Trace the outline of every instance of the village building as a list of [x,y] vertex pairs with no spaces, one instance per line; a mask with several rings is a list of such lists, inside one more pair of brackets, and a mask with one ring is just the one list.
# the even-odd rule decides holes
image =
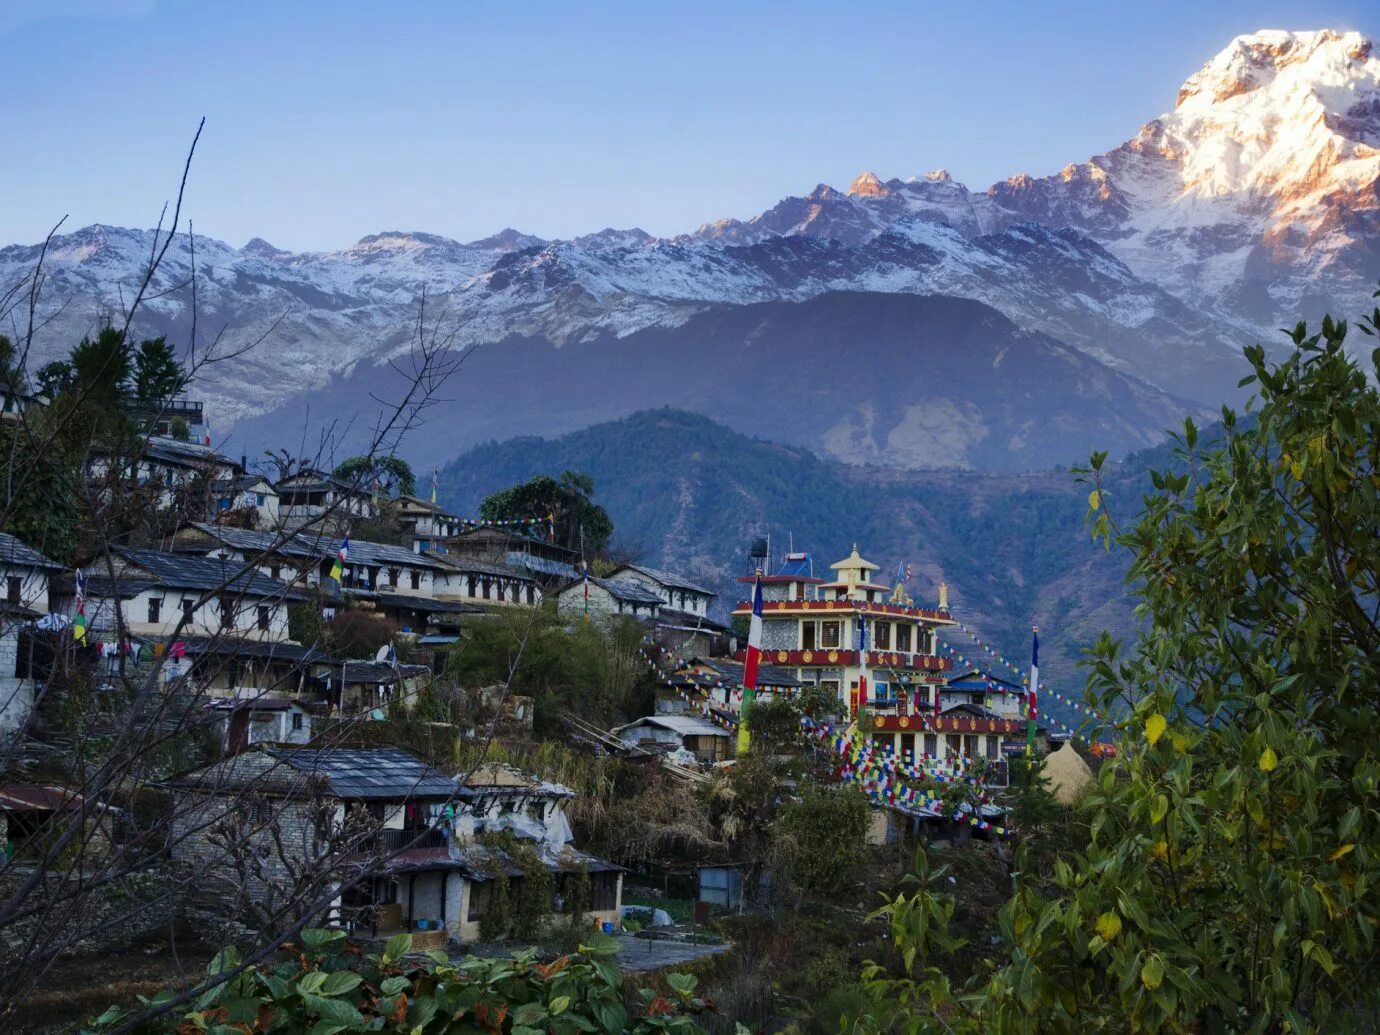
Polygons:
[[[943,714],[941,692],[953,662],[938,651],[937,633],[956,624],[947,609],[947,587],[941,586],[937,608],[917,607],[900,585],[888,586],[874,579],[880,567],[862,557],[855,546],[848,557],[831,565],[832,579],[815,578],[808,554],[791,554],[776,575],[763,575],[762,660],[795,671],[801,680],[838,697],[846,712],[876,744],[903,757],[979,757],[1001,760],[1006,741],[1023,733],[1023,724],[1014,719],[969,711],[966,703],[952,715]],[[751,602],[743,602],[734,614],[750,616]],[[755,577],[738,579],[749,586]]]
[[247,527],[269,529],[278,528],[280,521],[280,497],[273,485],[263,476],[251,474],[212,482],[210,488],[214,521],[227,523],[242,521]]
[[37,684],[33,653],[33,641],[29,633],[35,621],[50,611],[50,579],[66,569],[11,535],[0,533],[0,616],[0,737],[24,726],[33,708]]
[[462,532],[469,526],[464,520],[445,511],[432,502],[410,495],[403,495],[396,498],[394,505],[396,518],[412,539],[412,547],[415,552],[445,554],[444,542]]
[[48,397],[27,391],[22,385],[12,381],[0,380],[0,419],[19,422],[20,416],[32,407],[49,405]]
[[234,754],[262,744],[303,745],[309,743],[313,734],[313,722],[322,709],[313,701],[274,695],[263,695],[247,698],[216,698],[205,705],[213,715],[212,729],[223,754]]
[[688,714],[659,714],[644,717],[614,729],[613,733],[630,746],[662,753],[683,753],[694,756],[695,761],[710,763],[726,760],[734,755],[736,734],[701,717]]
[[355,483],[312,468],[307,468],[277,482],[274,486],[280,497],[279,511],[281,524],[290,531],[306,528],[320,535],[345,535],[351,523],[360,520],[377,520],[381,511],[373,493]]
[[498,607],[536,607],[543,598],[540,582],[529,570],[498,562],[489,562],[451,555],[428,554],[442,565],[434,576],[435,592],[439,599],[460,600]]
[[453,563],[479,561],[502,565],[523,571],[536,580],[540,588],[550,590],[579,577],[580,558],[577,552],[560,546],[516,528],[491,525],[469,526],[449,538],[432,541],[426,553],[440,554]]
[[979,707],[1001,718],[1024,719],[1026,714],[1026,688],[1022,685],[1001,678],[973,667],[961,673],[954,673],[939,687],[939,701],[941,713],[962,704]]
[[79,793],[61,785],[8,783],[0,785],[0,867],[12,860],[41,857],[56,836],[65,831],[67,825],[80,822],[84,828],[78,842],[82,849],[97,857],[113,835],[118,810],[99,803],[89,808]]
[[212,484],[238,478],[244,475],[243,464],[202,443],[152,434],[129,458],[116,458],[104,453],[96,453],[87,461],[86,474],[90,482],[101,486],[114,480],[153,492],[157,509],[170,510],[181,505],[199,513],[209,509]]
[[633,581],[591,577],[572,580],[555,593],[557,613],[565,617],[607,621],[624,616],[653,623],[660,613],[663,601],[658,594]]
[[484,608],[438,595],[437,579],[451,576],[451,570],[437,559],[394,545],[351,539],[339,579],[331,576],[345,540],[302,530],[295,533],[237,528],[189,521],[172,537],[171,548],[178,553],[218,557],[251,563],[271,578],[282,578],[303,589],[311,589],[342,607],[348,597],[354,606],[370,610],[398,625],[400,631],[412,635],[457,634],[461,616],[486,613]]
[[642,565],[624,564],[606,576],[609,581],[632,583],[660,597],[662,602],[656,617],[656,636],[659,642],[683,654],[723,654],[729,651],[731,629],[725,624],[709,617],[709,610],[717,594],[675,573]]
[[[259,901],[270,900],[292,865],[303,865],[312,851],[325,861],[347,861],[362,872],[354,883],[342,887],[326,918],[360,934],[383,937],[399,931],[414,931],[414,948],[443,947],[448,941],[475,942],[496,881],[506,876],[513,898],[520,896],[523,871],[502,849],[481,843],[484,833],[506,831],[533,844],[542,862],[558,879],[551,911],[560,913],[568,880],[587,875],[591,895],[589,923],[618,920],[622,869],[573,848],[563,805],[573,792],[500,766],[483,766],[464,781],[448,776],[402,750],[390,748],[259,748],[242,752],[168,782],[180,795],[171,838],[173,859],[203,870],[206,887],[239,887],[211,831],[247,808],[246,798],[269,801],[272,819],[248,835],[259,867],[248,891]],[[355,812],[374,825],[362,841],[347,842],[338,835]],[[319,821],[323,808],[331,822]]]
[[350,660],[331,663],[317,681],[332,714],[343,716],[364,715],[381,719],[386,717],[387,709],[396,704],[407,708],[417,694],[431,682],[432,672],[427,665],[403,664],[387,660]]
[[[743,675],[743,663],[729,659],[695,656],[684,660],[672,671],[665,673],[657,693],[656,711],[660,715],[675,715],[695,712],[706,705],[734,719],[741,710]],[[769,699],[779,694],[788,699],[796,698],[803,685],[794,670],[771,665],[759,665],[757,693],[760,699]]]

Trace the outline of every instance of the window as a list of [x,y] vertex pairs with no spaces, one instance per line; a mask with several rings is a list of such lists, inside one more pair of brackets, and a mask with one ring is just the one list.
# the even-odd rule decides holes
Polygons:
[[999,758],[1000,752],[1000,738],[994,735],[990,735],[985,738],[986,758],[992,760]]
[[294,713],[292,716],[292,730],[295,732],[301,731],[303,727],[304,716],[300,713]]
[[837,700],[840,689],[840,680],[821,680],[820,685],[821,691],[827,694]]
[[412,589],[417,590],[421,588],[421,572],[417,570],[412,570],[410,573],[410,581]]
[[898,624],[896,628],[896,650],[902,652],[909,653],[911,649],[911,627],[904,624]]
[[536,593],[535,586],[531,585],[528,585],[526,591],[527,604],[533,606],[536,604]]
[[826,648],[838,648],[840,643],[840,621],[826,621],[821,624],[821,647]]
[[469,882],[470,897],[467,918],[470,922],[481,919],[485,914],[493,896],[494,881],[489,881]]
[[269,631],[271,624],[271,608],[268,606],[257,606],[257,626],[260,631]]
[[388,576],[390,587],[397,587],[399,583],[400,571],[398,568],[390,568]]
[[7,602],[11,605],[20,605],[22,597],[22,578],[18,576],[7,576],[6,581],[6,596]]
[[467,576],[467,595],[472,598],[476,596],[478,580],[474,575]]
[[590,904],[593,911],[609,911],[615,908],[617,901],[617,890],[618,874],[610,872],[601,872],[590,875],[591,891],[591,897]]
[[270,567],[270,574],[272,578],[276,580],[281,578],[282,566],[277,564],[275,564]]
[[973,735],[965,735],[962,739],[962,752],[965,758],[971,758],[977,756],[977,736]]
[[813,650],[816,645],[816,624],[813,622],[802,622],[800,640],[802,650]]
[[875,647],[879,650],[890,650],[891,636],[891,623],[877,622],[874,625]]
[[483,599],[487,600],[491,599],[492,585],[491,580],[485,579],[482,585],[482,595]]
[[195,615],[195,600],[190,598],[181,598],[182,617],[184,622],[190,623],[194,621]]
[[924,735],[924,752],[926,756],[932,758],[937,755],[937,735],[932,733]]
[[880,703],[891,701],[891,685],[882,681],[875,684],[875,700]]
[[266,495],[262,493],[255,493],[255,504],[260,507],[264,506],[266,502]]
[[218,502],[219,509],[224,510],[230,509],[232,500],[228,497],[221,497]]
[[160,618],[162,598],[152,597],[148,600],[147,617],[147,621],[152,624],[160,623]]
[[915,734],[911,733],[902,733],[900,739],[901,748],[900,752],[903,757],[913,762],[915,749]]
[[235,611],[233,601],[227,598],[220,599],[220,621],[222,626],[229,626],[233,624]]

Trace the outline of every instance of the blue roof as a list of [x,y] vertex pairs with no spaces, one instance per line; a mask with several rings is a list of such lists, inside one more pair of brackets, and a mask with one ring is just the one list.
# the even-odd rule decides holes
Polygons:
[[777,575],[788,576],[794,576],[808,578],[813,577],[811,555],[807,553],[787,554],[778,571]]

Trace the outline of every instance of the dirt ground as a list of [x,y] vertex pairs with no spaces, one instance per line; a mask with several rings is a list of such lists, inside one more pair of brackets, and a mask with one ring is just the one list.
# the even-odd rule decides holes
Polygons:
[[113,1004],[137,1005],[136,995],[150,996],[161,989],[193,982],[202,977],[215,951],[188,936],[178,936],[175,953],[167,937],[138,944],[117,952],[63,958],[45,974],[38,988],[21,1002],[14,1013],[0,1018],[0,1030],[19,1033],[53,1033],[67,1031],[96,1016]]

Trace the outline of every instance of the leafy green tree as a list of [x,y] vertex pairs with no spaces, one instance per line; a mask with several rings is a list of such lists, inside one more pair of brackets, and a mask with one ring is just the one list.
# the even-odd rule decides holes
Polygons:
[[[1223,409],[1224,442],[1205,449],[1191,420],[1178,438],[1179,468],[1153,473],[1154,491],[1131,526],[1119,525],[1098,455],[1090,470],[1090,515],[1096,535],[1129,551],[1133,583],[1147,627],[1131,650],[1105,636],[1095,647],[1089,692],[1100,713],[1127,708],[1119,757],[1105,762],[1082,807],[1090,824],[1086,847],[1055,861],[1049,882],[1024,880],[1000,918],[1004,961],[986,980],[955,994],[940,974],[911,967],[929,951],[914,931],[896,928],[907,975],[875,986],[875,1005],[858,1027],[881,1031],[907,1002],[910,1030],[1025,1032],[1068,1030],[1314,1032],[1373,1030],[1380,1015],[1376,938],[1380,918],[1380,769],[1373,722],[1380,699],[1380,534],[1380,349],[1365,372],[1344,351],[1348,326],[1328,318],[1316,334],[1297,326],[1289,359],[1272,366],[1259,346],[1245,350],[1258,388],[1258,413],[1251,422]],[[932,903],[901,895],[883,910],[892,922]],[[1358,326],[1372,336],[1380,323],[1378,309]]]
[[153,406],[174,396],[182,389],[185,383],[185,374],[172,346],[168,344],[164,337],[143,340],[133,358],[133,394],[137,403],[145,407]]
[[593,502],[594,484],[592,477],[579,472],[565,471],[558,480],[544,474],[490,495],[480,505],[479,516],[486,520],[553,519],[556,543],[573,550],[581,550],[590,559],[606,550],[614,529],[613,522],[603,507]]
[[74,370],[69,360],[55,360],[40,368],[35,375],[35,379],[39,393],[51,399],[74,391],[76,383]]
[[415,475],[410,465],[398,456],[354,456],[340,462],[334,470],[335,477],[360,484],[365,490],[376,479],[389,495],[414,495],[416,490]]
[[811,786],[806,788],[798,800],[784,805],[772,828],[782,875],[804,891],[816,894],[834,894],[847,891],[856,879],[865,858],[866,839],[872,810],[864,794],[853,787],[823,788]]
[[74,382],[73,388],[87,408],[106,414],[122,412],[130,395],[134,365],[130,347],[123,333],[114,327],[107,326],[100,331],[94,340],[87,336],[73,348],[70,359]]

